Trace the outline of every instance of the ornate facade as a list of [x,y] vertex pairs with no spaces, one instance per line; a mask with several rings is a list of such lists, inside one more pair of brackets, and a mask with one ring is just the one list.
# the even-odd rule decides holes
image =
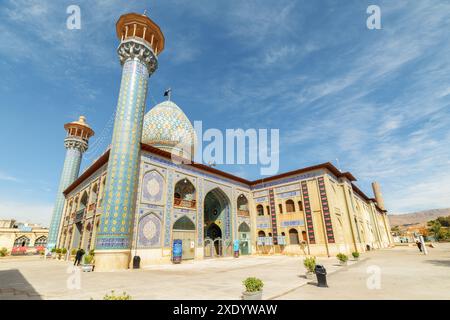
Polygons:
[[199,259],[233,255],[233,243],[239,239],[240,254],[269,254],[273,253],[327,255],[387,247],[392,244],[386,210],[378,204],[382,203],[381,193],[377,192],[377,200],[368,197],[353,183],[356,179],[348,172],[341,172],[329,162],[254,181],[247,180],[199,163],[184,164],[173,160],[173,155],[190,160],[194,153],[196,138],[191,122],[175,103],[166,101],[154,107],[144,116],[148,77],[157,69],[157,55],[164,50],[164,38],[159,27],[146,16],[134,14],[121,16],[117,24],[117,35],[121,42],[118,50],[123,72],[111,147],[61,192],[65,201],[60,215],[55,214],[53,219],[58,221],[57,246],[70,249],[80,247],[96,250],[96,270],[116,270],[130,267],[133,256],[140,256],[142,266],[171,260],[173,239],[182,239],[182,259]]

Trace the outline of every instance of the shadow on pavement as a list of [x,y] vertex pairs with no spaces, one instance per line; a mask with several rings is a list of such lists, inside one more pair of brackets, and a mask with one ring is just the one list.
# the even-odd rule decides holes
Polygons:
[[426,263],[429,263],[437,266],[441,266],[450,267],[450,260],[427,260]]
[[8,270],[0,271],[0,300],[42,300],[41,296],[17,269]]

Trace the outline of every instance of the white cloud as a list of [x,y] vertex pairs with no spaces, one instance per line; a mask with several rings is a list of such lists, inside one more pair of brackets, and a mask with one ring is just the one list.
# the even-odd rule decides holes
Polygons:
[[18,178],[14,176],[6,174],[7,173],[1,172],[0,173],[0,180],[12,182],[20,182],[22,181]]

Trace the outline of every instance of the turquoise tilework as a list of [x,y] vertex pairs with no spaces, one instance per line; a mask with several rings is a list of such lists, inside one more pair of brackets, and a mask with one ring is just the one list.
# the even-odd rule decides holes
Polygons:
[[80,149],[76,148],[69,147],[66,151],[66,155],[62,172],[58,189],[55,205],[53,211],[52,218],[50,226],[47,247],[50,249],[56,247],[57,240],[59,233],[60,222],[61,222],[65,199],[63,192],[78,176],[82,157],[82,153]]
[[102,216],[97,238],[96,249],[100,250],[117,249],[128,249],[132,246],[130,237],[134,213],[140,149],[140,142],[142,134],[142,128],[149,74],[146,66],[137,60],[129,60],[124,64],[113,134],[112,143],[108,165],[108,174],[105,189],[104,212]]

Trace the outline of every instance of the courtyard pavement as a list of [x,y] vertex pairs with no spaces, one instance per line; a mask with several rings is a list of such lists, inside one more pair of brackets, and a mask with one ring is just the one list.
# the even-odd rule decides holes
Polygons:
[[[7,299],[101,299],[113,289],[118,295],[124,291],[135,299],[240,299],[243,289],[242,280],[252,275],[263,280],[264,284],[263,299],[450,299],[450,244],[439,244],[437,248],[430,248],[427,256],[420,254],[416,247],[399,247],[364,253],[358,262],[350,261],[348,266],[339,266],[335,258],[318,258],[318,262],[324,265],[328,273],[328,288],[318,288],[315,283],[304,278],[305,269],[302,264],[303,257],[275,256],[258,256],[204,260],[177,265],[169,264],[156,265],[138,270],[132,270],[110,273],[95,272],[91,273],[74,272],[70,263],[51,259],[44,260],[40,257],[12,257],[0,259],[0,300]],[[372,266],[379,266],[381,273],[380,281],[381,289],[367,289],[366,282],[371,275],[366,269],[375,270]]]

